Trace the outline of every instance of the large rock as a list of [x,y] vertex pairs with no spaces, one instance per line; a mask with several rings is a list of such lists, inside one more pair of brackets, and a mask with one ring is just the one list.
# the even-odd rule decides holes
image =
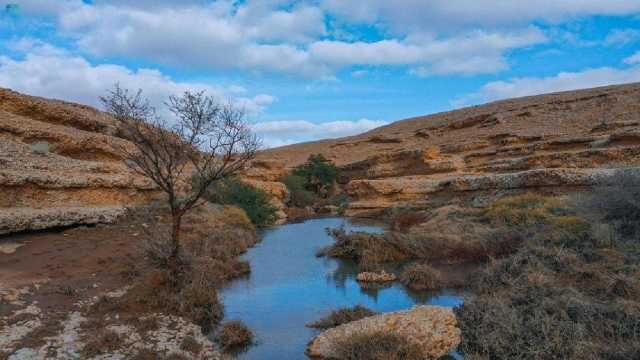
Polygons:
[[429,359],[435,359],[447,354],[460,343],[460,331],[456,326],[456,318],[451,308],[434,306],[416,306],[409,310],[393,312],[372,316],[335,327],[323,332],[312,341],[307,349],[310,357],[327,359],[336,357],[334,345],[337,341],[358,333],[367,333],[379,331],[391,332],[418,344],[424,349]]
[[73,208],[52,208],[44,209],[22,208],[12,208],[6,209],[0,208],[0,235],[14,232],[40,230],[49,228],[62,227],[73,225],[83,225],[106,224],[114,223],[117,219],[125,214],[125,209],[122,207],[102,207],[96,208],[77,207]]

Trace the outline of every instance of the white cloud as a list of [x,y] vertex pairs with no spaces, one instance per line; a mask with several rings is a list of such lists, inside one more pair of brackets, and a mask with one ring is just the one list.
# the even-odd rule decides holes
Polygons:
[[520,26],[539,20],[553,23],[577,17],[593,15],[632,15],[640,12],[640,2],[625,0],[544,0],[532,1],[498,0],[485,1],[471,0],[391,0],[324,0],[321,5],[330,12],[353,21],[370,23],[383,22],[397,32],[404,33],[418,30],[459,32],[464,29],[509,27]]
[[[202,83],[176,81],[154,69],[145,69],[131,70],[123,66],[110,64],[92,64],[82,57],[72,55],[64,50],[45,44],[39,44],[30,48],[24,59],[17,60],[4,56],[0,56],[0,86],[33,95],[57,98],[99,107],[99,96],[104,95],[117,81],[124,88],[136,89],[141,88],[153,104],[159,107],[168,95],[181,93],[187,90],[204,91],[223,100],[231,97],[224,89]],[[261,94],[253,97],[231,98],[231,100],[241,105],[250,113],[257,113],[277,99],[269,95]]]
[[328,138],[334,138],[359,134],[384,125],[388,124],[388,122],[365,119],[361,119],[356,121],[336,121],[320,123],[314,123],[302,120],[294,121],[280,121],[260,122],[253,125],[252,128],[257,134],[263,138],[265,146],[270,147],[281,146],[297,142],[306,141]]
[[497,81],[488,83],[481,88],[479,92],[472,94],[457,101],[455,105],[471,104],[496,100],[555,92],[635,82],[640,81],[640,66],[636,66],[625,69],[618,69],[606,67],[593,69],[589,69],[579,72],[562,72],[554,76],[548,77],[536,77],[516,78],[505,81]]
[[[515,29],[486,31],[474,29],[451,36],[438,36],[434,33],[420,29],[400,36],[379,41],[342,41],[321,39],[326,35],[325,14],[314,2],[286,0],[254,0],[243,2],[221,0],[215,2],[191,1],[179,7],[164,1],[152,6],[133,2],[122,5],[100,0],[91,6],[70,0],[65,10],[58,13],[60,31],[76,40],[80,49],[97,57],[119,57],[139,59],[181,67],[217,69],[237,69],[288,73],[317,78],[330,78],[340,69],[355,65],[424,67],[431,74],[467,74],[492,73],[509,68],[504,55],[510,50],[546,42],[544,34],[536,27],[522,27]],[[417,2],[406,4],[406,10],[419,9],[422,5]],[[50,4],[52,0],[38,0]]]
[[310,45],[309,50],[311,58],[318,62],[334,67],[357,65],[412,65],[429,64],[429,71],[426,66],[419,67],[413,72],[423,76],[427,74],[453,74],[457,73],[468,74],[491,73],[505,69],[507,65],[503,57],[504,52],[511,49],[524,47],[541,43],[547,40],[543,33],[537,27],[530,27],[524,30],[509,33],[474,31],[465,36],[460,36],[443,39],[435,39],[429,35],[419,34],[414,34],[403,41],[395,40],[384,40],[376,42],[357,42],[353,43],[338,41],[319,41]]
[[620,46],[626,45],[640,40],[640,30],[634,29],[615,29],[609,33],[603,42],[604,45],[611,46],[615,45]]
[[634,64],[640,64],[640,51],[639,51],[635,53],[635,54],[628,57],[623,60],[624,63],[627,64],[631,65]]

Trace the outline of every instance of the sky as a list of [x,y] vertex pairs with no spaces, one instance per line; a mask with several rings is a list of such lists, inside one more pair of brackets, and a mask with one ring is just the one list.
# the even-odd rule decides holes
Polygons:
[[254,131],[262,138],[265,147],[357,134],[394,121],[507,98],[558,91],[640,81],[640,0],[393,0],[185,0],[179,1],[157,0],[0,0],[0,86],[33,95],[61,99],[100,107],[98,99],[117,83],[126,88],[139,89],[159,108],[169,95],[202,90],[222,101],[230,101],[246,110]]

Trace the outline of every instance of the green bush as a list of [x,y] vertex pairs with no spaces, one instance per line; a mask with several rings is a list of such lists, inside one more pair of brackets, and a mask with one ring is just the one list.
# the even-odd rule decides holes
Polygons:
[[301,177],[305,180],[305,188],[324,198],[328,195],[329,191],[339,175],[339,169],[330,161],[320,154],[310,155],[307,162],[297,168],[293,171],[293,175]]
[[295,207],[305,208],[304,207],[313,205],[317,200],[316,194],[311,191],[307,190],[306,185],[306,181],[303,177],[295,175],[287,175],[281,180],[286,186],[289,191],[290,195],[290,204]]
[[271,225],[275,222],[277,209],[270,201],[270,196],[264,191],[243,183],[238,178],[228,178],[214,184],[209,188],[206,197],[210,202],[229,205],[236,205],[245,211],[247,215],[254,225],[261,227]]

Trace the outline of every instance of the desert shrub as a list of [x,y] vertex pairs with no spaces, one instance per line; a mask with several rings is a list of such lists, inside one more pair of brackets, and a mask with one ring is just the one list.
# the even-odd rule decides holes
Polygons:
[[111,353],[119,349],[124,343],[122,337],[113,331],[104,329],[98,329],[95,333],[91,334],[89,339],[85,339],[85,344],[81,351],[82,356],[86,358],[94,357],[98,355]]
[[228,178],[217,182],[210,186],[205,197],[211,202],[220,204],[235,205],[244,210],[247,215],[253,224],[260,227],[272,225],[275,222],[277,209],[271,202],[270,196],[264,190],[258,189],[242,182],[237,178]]
[[426,263],[410,264],[404,269],[400,276],[400,281],[406,286],[414,290],[436,290],[443,286],[441,272]]
[[594,189],[588,194],[579,197],[576,206],[579,213],[587,218],[612,226],[615,233],[611,240],[613,242],[613,237],[618,237],[622,240],[633,240],[638,241],[640,238],[640,171],[637,169],[619,169],[611,179],[612,183],[607,186],[599,186]]
[[459,228],[449,228],[437,227],[437,223],[433,225],[433,232],[429,226],[421,226],[420,231],[403,233],[394,231],[381,234],[375,234],[359,232],[347,233],[341,228],[329,230],[335,242],[319,254],[333,257],[353,259],[365,268],[375,268],[377,264],[388,262],[398,262],[422,259],[426,260],[471,261],[485,261],[491,258],[498,258],[506,256],[514,252],[526,238],[527,234],[505,228],[489,229],[480,224],[473,225],[465,231]]
[[339,175],[339,169],[330,161],[320,154],[315,154],[310,156],[306,162],[302,165],[293,170],[292,175],[299,177],[304,179],[304,187],[307,189],[324,198],[329,194],[329,192]]
[[321,319],[306,325],[307,327],[323,329],[326,329],[334,327],[350,322],[362,319],[371,316],[376,315],[377,313],[361,305],[357,305],[353,307],[335,310],[325,317]]
[[223,324],[215,340],[218,342],[222,349],[226,351],[245,347],[249,345],[253,342],[253,334],[249,328],[241,321],[236,320],[234,321],[229,321]]
[[192,336],[188,336],[184,337],[181,343],[180,348],[181,350],[190,352],[191,353],[195,355],[199,354],[202,350],[203,346]]
[[426,358],[424,352],[420,346],[411,342],[406,338],[389,332],[377,331],[378,332],[359,333],[339,339],[334,345],[337,358],[347,360],[422,360]]
[[427,218],[426,214],[424,212],[410,211],[402,211],[392,215],[390,221],[391,228],[396,231],[407,231],[412,227],[421,224],[425,222]]
[[297,175],[286,175],[281,181],[285,184],[289,192],[290,196],[290,206],[302,208],[313,205],[317,200],[318,198],[316,194],[306,188],[306,182],[305,178]]
[[566,205],[559,198],[540,195],[532,193],[522,195],[502,198],[489,205],[486,210],[486,216],[492,223],[496,224],[521,227],[543,225],[547,223],[549,219],[565,211]]
[[[640,251],[637,247],[605,248],[605,244],[595,240],[588,220],[576,215],[580,208],[573,208],[564,203],[555,203],[550,208],[546,199],[536,199],[533,203],[519,208],[532,208],[535,215],[531,218],[527,215],[507,216],[518,221],[506,221],[511,229],[536,229],[518,251],[507,257],[492,263],[473,282],[474,298],[455,310],[462,333],[462,342],[459,348],[467,358],[476,359],[494,358],[533,359],[631,359],[640,354],[640,287],[636,278],[640,270],[637,261]],[[539,211],[546,208],[553,211]]]

